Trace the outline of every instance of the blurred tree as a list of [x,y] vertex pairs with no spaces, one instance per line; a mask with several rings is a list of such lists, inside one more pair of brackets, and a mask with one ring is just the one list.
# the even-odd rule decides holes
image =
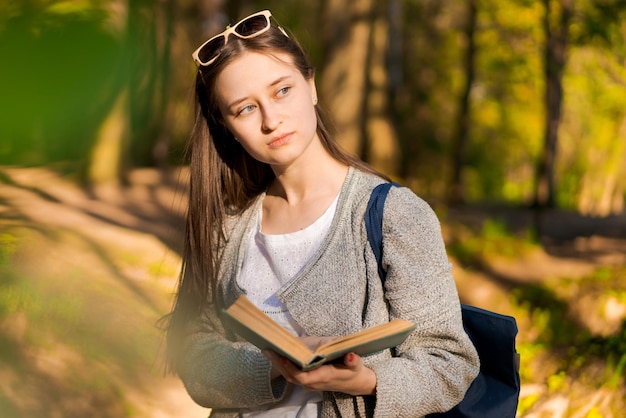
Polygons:
[[467,143],[470,137],[471,120],[470,111],[470,95],[475,76],[475,60],[476,48],[475,35],[477,20],[477,0],[466,0],[467,7],[465,28],[463,32],[465,48],[463,70],[465,76],[461,94],[457,119],[456,124],[456,130],[452,139],[451,162],[451,167],[452,175],[448,193],[448,204],[459,204],[465,202],[462,173],[467,157]]
[[570,24],[574,12],[572,0],[543,0],[545,11],[543,24],[546,36],[544,50],[544,73],[546,81],[545,100],[545,125],[543,149],[538,161],[535,197],[535,204],[540,207],[555,207],[555,194],[554,173],[558,139],[558,132],[561,119],[563,96],[563,88],[562,81],[565,68]]
[[156,6],[154,0],[129,0],[129,11],[127,27],[128,46],[132,47],[129,82],[131,117],[131,156],[134,165],[156,165],[164,168],[169,162],[166,150],[169,149],[170,138],[167,114],[170,92],[168,87],[171,80],[171,45],[173,38],[174,0],[159,0]]
[[7,116],[7,122],[0,127],[0,163],[36,164],[63,163],[67,170],[78,173],[87,182],[117,181],[124,178],[125,171],[134,165],[165,165],[170,157],[172,123],[170,98],[171,90],[171,43],[173,38],[175,10],[173,0],[88,0],[80,2],[53,0],[29,0],[0,5],[0,49],[7,64],[0,66],[0,88],[7,97],[0,105],[0,111]]
[[[320,106],[330,111],[344,146],[430,198],[457,196],[468,202],[489,200],[520,204],[538,203],[539,190],[551,190],[551,204],[578,209],[586,213],[603,214],[623,210],[626,181],[626,131],[625,0],[468,0],[372,1],[324,0],[316,3],[293,0],[165,0],[87,0],[76,2],[53,0],[0,3],[0,90],[7,99],[0,102],[0,111],[5,117],[0,125],[0,163],[38,164],[64,162],[70,170],[82,165],[84,175],[94,181],[122,178],[125,170],[136,165],[163,165],[176,160],[186,140],[193,115],[189,104],[195,69],[189,54],[201,41],[245,14],[269,7],[279,22],[296,35],[316,63]],[[552,99],[561,97],[560,111],[548,114],[547,99],[549,85]],[[561,37],[563,4],[570,4],[566,38]],[[551,44],[550,66],[546,24],[559,43]],[[563,45],[568,60],[559,65],[558,45]],[[559,113],[558,143],[554,142],[554,119]]]
[[395,130],[389,119],[389,82],[386,55],[389,39],[389,28],[387,10],[388,2],[373,2],[369,0],[348,1],[344,0],[328,0],[324,6],[321,27],[323,39],[324,65],[321,86],[322,95],[337,125],[338,137],[343,147],[359,156],[390,175],[395,175],[398,171],[398,148]]
[[86,168],[86,180],[90,183],[96,183],[124,181],[130,167],[138,165],[159,165],[163,167],[167,164],[168,137],[166,121],[170,67],[170,44],[172,37],[172,30],[173,11],[172,0],[162,1],[155,7],[153,0],[128,0],[125,5],[120,1],[110,3],[109,7],[116,7],[118,13],[123,9],[127,15],[123,31],[124,59],[124,71],[120,75],[123,84],[117,94],[117,98],[100,128]]
[[361,156],[365,153],[364,139],[366,135],[363,120],[365,114],[368,78],[368,57],[372,27],[372,16],[374,12],[374,6],[372,0],[328,0],[324,6],[321,32],[325,55],[321,90],[336,123],[342,145],[348,150]]
[[390,81],[389,74],[390,66],[397,64],[390,61],[391,56],[387,53],[390,42],[390,19],[388,2],[377,2],[373,11],[368,51],[365,98],[364,114],[362,116],[362,122],[365,126],[362,150],[362,157],[374,166],[391,176],[397,176],[399,172],[399,148],[396,130],[391,121],[390,112]]
[[[563,194],[562,202],[575,207],[582,213],[599,216],[623,212],[626,198],[626,20],[626,0],[596,0],[577,3],[576,21],[571,34],[572,43],[575,48],[571,54],[575,60],[568,74],[566,92],[570,97],[567,104],[569,110],[566,114],[568,123],[564,132],[572,143],[569,148],[569,155],[561,164],[569,169],[562,169],[562,183],[569,188],[569,194]],[[578,181],[572,185],[571,171],[578,174]],[[574,197],[569,201],[565,200],[568,195]],[[571,152],[573,147],[577,153]]]
[[129,115],[129,106],[128,93],[126,89],[121,89],[114,104],[110,109],[107,116],[101,124],[98,130],[83,173],[83,180],[90,185],[109,183],[116,183],[124,180],[128,166],[128,148],[130,140]]
[[422,0],[418,2],[398,2],[402,9],[393,13],[400,16],[392,19],[392,34],[401,27],[401,37],[394,35],[391,44],[393,56],[400,56],[401,70],[392,65],[391,107],[394,124],[397,131],[400,150],[399,165],[399,175],[406,183],[419,190],[422,195],[433,197],[442,197],[449,182],[450,153],[454,124],[449,121],[455,120],[462,77],[462,44],[458,35],[465,20],[465,3],[451,0]]
[[0,102],[0,114],[4,115],[0,129],[0,164],[37,164],[69,162],[72,168],[82,164],[92,145],[95,132],[117,96],[121,57],[121,46],[116,36],[102,29],[107,17],[95,2],[65,3],[40,0],[3,3],[0,15],[0,52],[2,59],[0,66],[0,88],[3,98]]
[[519,1],[481,0],[477,9],[477,23],[474,36],[476,44],[475,67],[475,79],[470,93],[471,107],[471,124],[470,139],[467,143],[465,163],[463,168],[464,196],[467,201],[503,201],[516,204],[531,204],[534,197],[534,174],[535,160],[541,147],[543,109],[540,105],[544,88],[544,79],[542,72],[541,46],[544,38],[540,24],[543,13],[539,1]]

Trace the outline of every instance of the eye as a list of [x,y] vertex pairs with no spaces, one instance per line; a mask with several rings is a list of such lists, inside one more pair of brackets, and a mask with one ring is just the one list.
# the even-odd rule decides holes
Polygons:
[[285,86],[278,90],[276,94],[277,97],[281,97],[285,96],[290,92],[291,88],[290,86]]
[[237,115],[242,115],[247,114],[253,111],[255,107],[252,105],[247,105],[239,110],[237,113]]

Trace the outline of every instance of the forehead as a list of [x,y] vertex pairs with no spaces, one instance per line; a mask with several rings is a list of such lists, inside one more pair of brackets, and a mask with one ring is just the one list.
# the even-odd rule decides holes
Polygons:
[[220,94],[229,91],[238,90],[255,86],[262,87],[270,84],[276,79],[289,75],[304,78],[298,70],[295,65],[292,58],[289,54],[278,52],[266,53],[249,51],[242,54],[228,63],[218,75],[216,79],[216,91]]

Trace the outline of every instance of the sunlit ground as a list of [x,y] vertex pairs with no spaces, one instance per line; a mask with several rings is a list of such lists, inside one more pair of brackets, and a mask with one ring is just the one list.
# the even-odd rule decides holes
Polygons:
[[[205,417],[208,411],[193,404],[176,378],[164,377],[160,363],[161,335],[155,323],[169,310],[179,266],[185,189],[179,185],[185,174],[160,175],[155,170],[136,170],[128,187],[102,187],[85,191],[70,179],[46,169],[4,167],[0,169],[0,387],[0,416],[9,418],[27,416],[50,417]],[[452,210],[438,208],[463,301],[517,317],[519,327],[518,348],[522,356],[522,392],[519,417],[619,417],[625,407],[624,370],[626,359],[626,336],[623,322],[626,317],[626,217],[585,219],[574,214],[556,213],[547,215],[543,246],[528,231],[532,217],[525,211],[467,208]]]
[[191,401],[177,379],[164,376],[159,359],[161,337],[156,325],[158,319],[168,311],[179,263],[180,209],[175,187],[168,187],[150,173],[139,173],[133,188],[122,192],[115,188],[95,190],[90,194],[44,169],[14,170],[7,168],[0,170],[3,184],[0,191],[0,417],[38,416],[45,417],[202,417],[209,413]]

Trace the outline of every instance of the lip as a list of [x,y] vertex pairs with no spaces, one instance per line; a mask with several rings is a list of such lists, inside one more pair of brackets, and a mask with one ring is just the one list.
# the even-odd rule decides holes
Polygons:
[[268,145],[273,148],[278,147],[284,144],[289,141],[293,133],[294,132],[289,132],[291,133],[286,133],[274,136],[271,141]]

